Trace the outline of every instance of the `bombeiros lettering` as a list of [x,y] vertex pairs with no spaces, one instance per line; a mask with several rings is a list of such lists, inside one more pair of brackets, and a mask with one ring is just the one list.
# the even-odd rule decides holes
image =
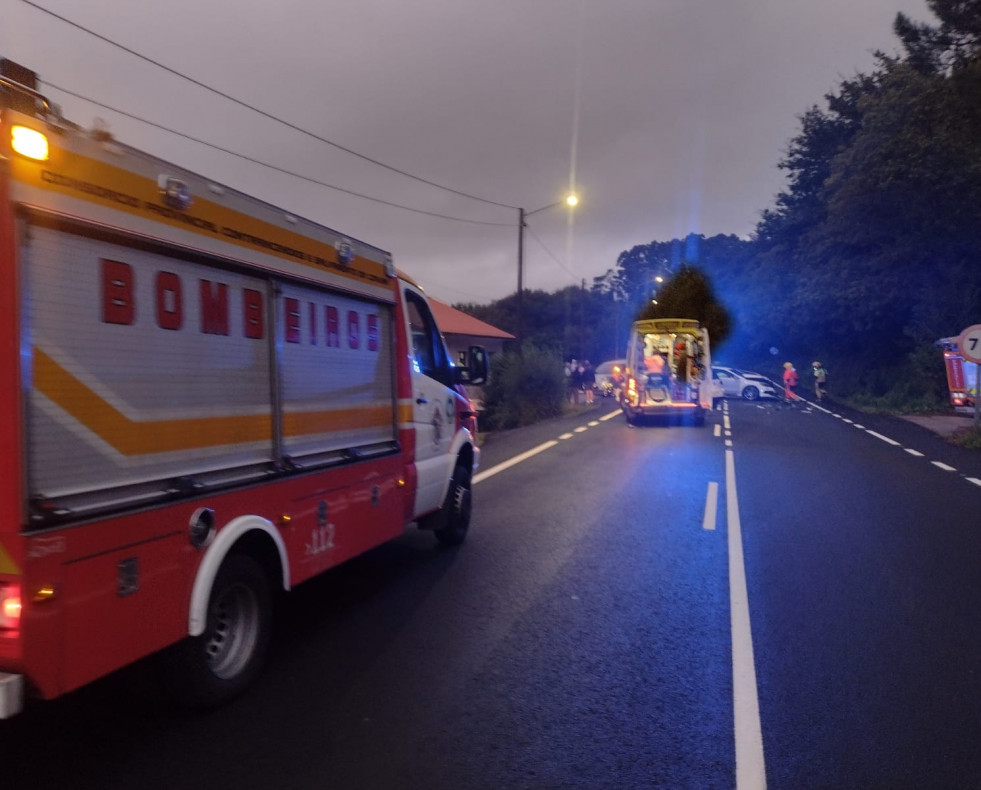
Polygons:
[[[233,287],[222,281],[199,278],[192,284],[190,278],[171,271],[160,270],[152,272],[152,303],[148,312],[154,326],[165,331],[196,330],[203,334],[229,336],[235,333],[248,339],[263,340],[266,336],[266,305],[264,293],[253,288],[241,287],[237,296],[233,294]],[[315,346],[379,352],[381,343],[380,320],[377,313],[346,308],[343,322],[340,308],[330,302],[326,294],[321,302],[289,296],[282,298],[282,317],[283,339],[290,344],[306,343]],[[132,265],[122,261],[102,259],[100,263],[101,291],[101,322],[132,327],[141,320],[138,292],[137,272]],[[188,314],[185,296],[190,288],[196,288],[199,296],[197,322]],[[241,326],[232,328],[230,304],[232,299],[238,299],[241,306]]]

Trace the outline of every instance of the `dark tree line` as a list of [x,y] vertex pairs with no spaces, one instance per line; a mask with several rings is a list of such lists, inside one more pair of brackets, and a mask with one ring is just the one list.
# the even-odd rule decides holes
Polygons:
[[[896,57],[879,53],[872,73],[852,76],[800,116],[800,128],[779,165],[787,174],[787,186],[764,212],[751,239],[717,236],[653,242],[622,252],[613,267],[586,288],[525,294],[525,336],[563,356],[601,360],[620,355],[631,320],[648,310],[659,292],[677,287],[680,273],[696,271],[724,309],[731,331],[714,353],[728,362],[777,371],[786,358],[801,366],[819,358],[831,369],[835,385],[872,396],[892,395],[905,400],[938,398],[943,390],[942,364],[933,342],[981,321],[981,0],[927,0],[935,21],[921,24],[899,13],[893,26],[902,50]],[[493,324],[514,331],[514,297],[486,306],[460,306]]]

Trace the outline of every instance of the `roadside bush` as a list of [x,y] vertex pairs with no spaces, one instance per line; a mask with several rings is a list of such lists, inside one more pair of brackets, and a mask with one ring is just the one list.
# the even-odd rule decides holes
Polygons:
[[949,410],[945,372],[941,352],[931,343],[921,343],[908,355],[903,364],[880,368],[855,366],[851,369],[845,368],[841,377],[836,377],[834,393],[846,404],[867,412],[904,413],[923,413]]
[[482,424],[490,430],[502,430],[526,425],[562,414],[566,387],[564,369],[560,358],[530,344],[525,344],[523,356],[512,352],[495,355],[492,359],[490,379],[484,389],[484,412],[481,418]]
[[976,450],[981,449],[981,431],[973,427],[959,432],[950,437],[950,441],[954,444],[968,449],[972,449]]

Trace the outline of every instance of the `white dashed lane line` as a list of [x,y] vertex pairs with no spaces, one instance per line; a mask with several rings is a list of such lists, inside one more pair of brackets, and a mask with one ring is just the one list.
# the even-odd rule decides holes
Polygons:
[[618,410],[614,410],[604,415],[597,420],[590,421],[587,425],[579,426],[572,431],[561,434],[556,439],[545,442],[532,449],[511,458],[495,466],[474,475],[472,482],[475,485],[491,477],[559,444],[561,440],[573,439],[575,434],[585,432],[591,427],[596,427],[603,421],[609,420],[622,413]]
[[[623,413],[619,410],[613,410],[595,420],[591,420],[585,425],[576,427],[573,431],[560,434],[557,438],[543,443],[534,448],[474,475],[472,482],[475,485],[538,454],[558,445],[562,441],[572,439],[577,434],[585,432],[591,427],[597,427],[601,422],[610,420]],[[727,404],[724,404],[723,420],[727,437],[731,435]],[[717,423],[714,427],[714,433],[717,438],[720,434],[720,427]],[[727,438],[725,443],[727,447],[732,447],[732,440]]]
[[[840,415],[815,404],[809,404],[810,407],[824,412],[892,446],[899,447],[913,457],[924,458],[924,453],[909,447],[905,447],[899,442]],[[958,473],[956,468],[940,461],[930,460],[931,464],[944,471]],[[981,488],[981,480],[963,475],[965,480]]]
[[869,429],[867,429],[867,433],[893,446],[901,446],[900,443],[890,438]]

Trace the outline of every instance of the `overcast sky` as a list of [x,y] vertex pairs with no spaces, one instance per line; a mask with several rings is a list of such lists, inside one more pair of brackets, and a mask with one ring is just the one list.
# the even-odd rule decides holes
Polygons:
[[[798,116],[849,76],[872,69],[874,50],[898,51],[891,24],[899,10],[920,21],[932,21],[923,0],[270,0],[36,0],[36,4],[199,82],[385,165],[488,202],[470,199],[387,170],[243,108],[20,0],[0,0],[0,54],[38,72],[46,92],[68,118],[86,127],[102,117],[116,138],[393,253],[397,264],[442,301],[487,303],[517,288],[518,206],[532,212],[559,200],[573,182],[583,201],[571,219],[562,206],[531,215],[525,239],[525,287],[553,290],[601,275],[613,266],[620,252],[638,244],[696,233],[748,235],[785,182],[777,164],[799,127]],[[403,210],[285,175],[140,123],[51,88],[53,84],[145,119],[342,189],[439,215],[475,220],[466,223]]]

